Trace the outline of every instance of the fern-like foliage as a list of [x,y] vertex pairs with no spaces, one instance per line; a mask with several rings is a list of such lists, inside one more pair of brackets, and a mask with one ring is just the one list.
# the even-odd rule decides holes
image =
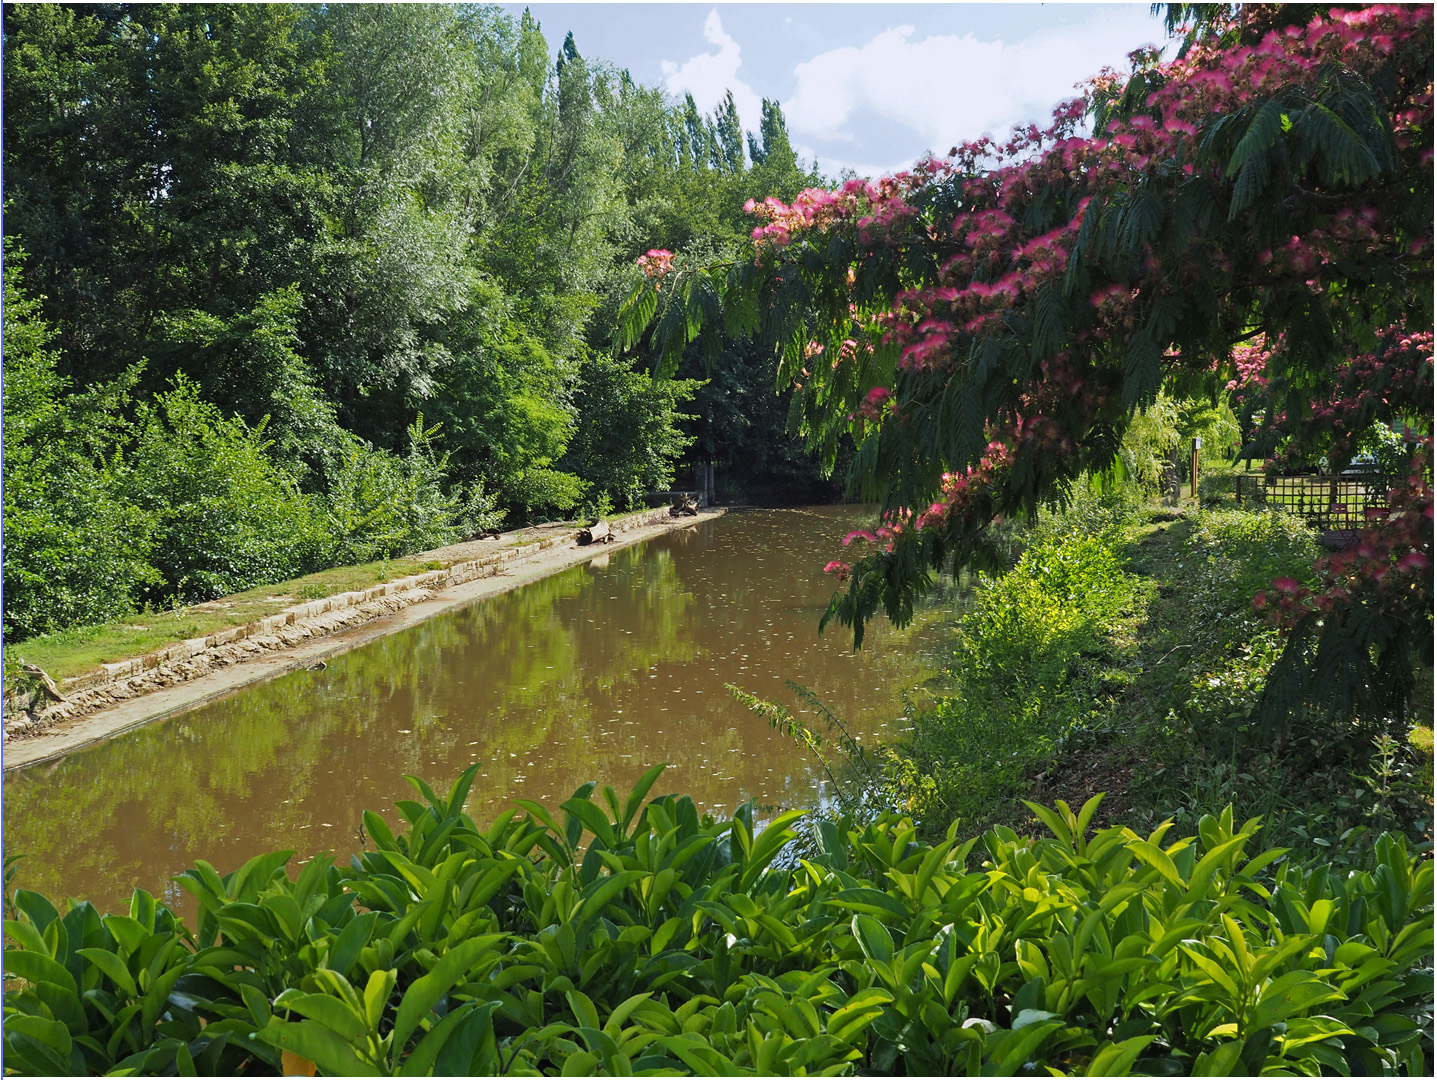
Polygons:
[[[856,563],[823,618],[850,626],[859,645],[865,622],[881,612],[902,623],[935,572],[978,557],[989,523],[1058,501],[1087,473],[1111,473],[1131,419],[1163,394],[1215,399],[1228,379],[1233,346],[1265,334],[1271,406],[1263,439],[1313,416],[1341,366],[1389,326],[1424,332],[1432,323],[1432,10],[1419,6],[1329,10],[1300,6],[1181,5],[1168,13],[1186,35],[1179,63],[1142,51],[1127,76],[1101,75],[1090,84],[1085,105],[1093,134],[1081,134],[1082,108],[1061,107],[1049,129],[1018,129],[1007,143],[981,140],[884,182],[853,181],[836,192],[806,192],[792,208],[767,208],[754,250],[725,265],[719,299],[729,326],[760,334],[782,352],[781,379],[802,389],[792,418],[828,454],[845,433],[857,441],[849,487],[878,506],[886,538]],[[1325,709],[1381,710],[1377,680],[1402,677],[1400,627],[1366,626],[1356,610],[1349,623],[1297,644],[1278,681],[1330,664],[1344,667],[1343,685],[1369,687],[1355,697],[1326,699]],[[677,276],[653,312],[653,343],[673,357],[711,316],[691,277]],[[1422,436],[1431,431],[1431,402],[1400,418]]]

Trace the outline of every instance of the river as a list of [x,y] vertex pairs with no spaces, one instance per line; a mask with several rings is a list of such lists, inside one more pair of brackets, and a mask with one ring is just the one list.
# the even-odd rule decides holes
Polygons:
[[841,626],[817,636],[818,621],[835,583],[820,571],[862,516],[852,506],[737,512],[659,537],[385,637],[331,659],[323,670],[297,672],[4,779],[4,851],[22,855],[15,883],[53,897],[88,898],[103,910],[121,910],[136,885],[188,912],[192,905],[171,879],[201,857],[224,873],[264,850],[295,849],[303,859],[326,849],[346,856],[362,846],[361,811],[374,808],[396,827],[395,799],[417,797],[401,776],[412,773],[445,788],[472,762],[482,765],[467,808],[482,824],[521,796],[555,806],[589,779],[624,791],[649,765],[670,763],[653,792],[684,791],[716,815],[751,797],[764,809],[811,804],[822,796],[824,770],[812,755],[731,697],[726,682],[803,712],[785,680],[811,688],[864,742],[891,736],[902,727],[902,692],[939,664],[921,640],[879,621],[858,654]]

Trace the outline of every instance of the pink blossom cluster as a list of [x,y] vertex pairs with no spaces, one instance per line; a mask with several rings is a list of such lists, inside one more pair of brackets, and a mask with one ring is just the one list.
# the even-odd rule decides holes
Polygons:
[[1352,456],[1357,440],[1377,418],[1384,420],[1403,415],[1431,414],[1434,374],[1434,339],[1431,331],[1410,332],[1397,324],[1379,331],[1377,350],[1349,359],[1338,367],[1336,378],[1326,392],[1313,400],[1299,433],[1308,436],[1300,442],[1314,442],[1314,435],[1332,433],[1332,455],[1343,460]]
[[878,421],[893,405],[891,392],[885,387],[877,386],[870,390],[864,401],[850,419],[859,418],[870,421]]
[[660,278],[672,270],[674,255],[666,249],[651,249],[636,260],[636,264],[646,276],[653,278]]
[[[927,384],[976,363],[975,338],[1012,335],[1015,322],[1036,320],[1046,292],[1058,296],[1072,279],[1076,243],[1090,212],[1110,215],[1143,191],[1167,200],[1190,185],[1204,185],[1219,199],[1231,196],[1232,180],[1204,142],[1215,120],[1260,106],[1278,91],[1318,96],[1334,72],[1391,75],[1386,105],[1404,169],[1430,168],[1433,114],[1430,61],[1433,9],[1426,5],[1379,5],[1318,15],[1304,25],[1260,31],[1270,8],[1243,8],[1236,16],[1257,42],[1232,49],[1213,38],[1199,40],[1181,60],[1151,63],[1144,74],[1150,91],[1140,109],[1112,119],[1091,138],[1079,134],[1085,102],[1064,102],[1047,128],[1017,128],[1008,140],[979,139],[877,184],[855,179],[834,192],[804,191],[790,207],[774,199],[747,208],[766,223],[753,231],[760,262],[784,258],[783,249],[801,235],[835,230],[857,241],[860,261],[894,251],[919,251],[936,269],[896,293],[870,326],[856,320],[843,347],[827,349],[835,365],[858,353],[867,332],[898,349],[899,381],[911,376]],[[1243,238],[1241,210],[1233,233],[1195,228],[1183,243],[1139,243],[1127,262],[1098,263],[1090,253],[1081,268],[1089,287],[1086,303],[1065,313],[1049,356],[1034,356],[1033,376],[1014,385],[978,462],[945,475],[940,495],[928,509],[889,516],[872,540],[889,543],[906,528],[978,526],[996,505],[993,494],[1010,470],[1043,476],[1045,457],[1082,451],[1091,425],[1121,390],[1124,364],[1113,359],[1164,300],[1191,291],[1245,292],[1277,285],[1321,294],[1348,278],[1350,265],[1380,263],[1399,272],[1430,255],[1430,237],[1408,237],[1376,189],[1304,190],[1296,181],[1278,211],[1293,221],[1288,235],[1263,249]],[[1345,432],[1410,400],[1417,415],[1431,415],[1431,336],[1396,332],[1379,350],[1347,364],[1331,394],[1313,405],[1309,422]],[[1270,357],[1284,344],[1258,337],[1223,359],[1230,391],[1265,391]],[[851,418],[879,424],[908,422],[888,386],[859,402]],[[941,188],[959,202],[947,220],[919,210],[918,197]],[[1168,342],[1157,342],[1167,367],[1206,367],[1210,357],[1180,355]],[[1112,100],[1126,78],[1107,71],[1089,84]],[[1401,551],[1390,559],[1401,574],[1415,572]]]
[[[843,543],[845,547],[860,541],[875,545],[887,551],[892,551],[899,536],[903,534],[913,521],[913,514],[905,508],[886,513],[878,526],[873,530],[860,529],[852,531],[844,538]],[[836,564],[843,566],[846,573],[849,568],[846,564]]]
[[976,500],[989,494],[999,476],[1012,466],[1013,450],[1006,442],[995,440],[989,443],[979,461],[960,472],[946,472],[943,477],[939,497],[915,520],[918,529],[944,526],[955,512],[964,510]]
[[1253,388],[1265,390],[1269,383],[1266,373],[1272,350],[1267,348],[1266,335],[1260,333],[1248,342],[1234,347],[1228,359],[1236,373],[1227,383],[1225,388],[1229,393]]
[[[1171,175],[1196,176],[1200,131],[1211,119],[1241,109],[1282,87],[1314,88],[1330,67],[1371,68],[1397,49],[1431,34],[1432,11],[1425,7],[1381,6],[1268,32],[1257,45],[1226,49],[1200,43],[1182,60],[1157,65],[1149,81],[1159,85],[1142,112],[1112,121],[1096,138],[1075,136],[1083,102],[1064,102],[1048,129],[1021,128],[1004,144],[986,138],[954,148],[947,163],[925,162],[922,170],[880,182],[853,181],[834,193],[805,192],[791,209],[775,203],[763,211],[774,223],[754,236],[780,246],[799,230],[856,224],[862,243],[901,243],[916,213],[903,202],[917,178],[962,176],[965,207],[951,222],[951,249],[935,280],[901,293],[885,320],[885,340],[898,345],[904,368],[926,371],[949,367],[974,336],[1001,331],[1006,314],[1031,300],[1038,288],[1065,275],[1072,247],[1093,197]],[[1250,264],[1235,268],[1231,254],[1213,248],[1197,235],[1183,263],[1162,265],[1150,251],[1134,280],[1105,282],[1090,297],[1096,325],[1080,330],[1080,341],[1101,343],[1132,332],[1146,307],[1165,290],[1179,291],[1215,272],[1252,278],[1297,277],[1319,292],[1339,261],[1368,255],[1392,239],[1374,205],[1337,206],[1330,220],[1263,252]],[[1065,224],[1031,236],[1021,224],[1029,204],[1056,187],[1079,195]],[[1432,106],[1430,81],[1397,104],[1397,123],[1403,130],[1430,140]],[[1402,254],[1416,254],[1427,241],[1418,238]],[[1095,87],[1118,77],[1110,73],[1094,81]],[[1218,180],[1217,165],[1206,165],[1212,179]]]
[[954,513],[970,510],[976,502],[990,497],[996,482],[1012,466],[1013,450],[1007,443],[996,439],[989,444],[979,462],[960,472],[948,472],[943,475],[940,496],[926,510],[916,513],[905,508],[889,512],[875,530],[858,529],[850,532],[843,541],[845,546],[862,541],[892,552],[897,540],[907,531],[943,527]]
[[854,222],[862,233],[875,227],[887,229],[914,216],[916,212],[904,202],[904,195],[931,181],[934,175],[951,167],[932,159],[926,159],[910,172],[904,172],[873,182],[860,178],[848,181],[837,191],[815,188],[802,190],[791,205],[769,196],[760,203],[750,198],[744,205],[745,212],[769,223],[754,228],[751,237],[757,249],[786,247],[797,236],[806,232],[825,229],[842,222]]

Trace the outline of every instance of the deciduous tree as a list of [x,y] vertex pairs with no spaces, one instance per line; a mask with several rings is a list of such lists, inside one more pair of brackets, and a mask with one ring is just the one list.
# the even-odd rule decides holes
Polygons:
[[[1343,412],[1318,403],[1346,384],[1343,367],[1393,334],[1407,343],[1432,326],[1432,12],[1425,7],[1302,9],[1258,5],[1210,12],[1171,62],[1140,49],[1127,76],[1102,72],[1082,99],[1060,106],[1047,129],[1020,128],[1005,142],[984,138],[877,183],[861,180],[751,207],[758,220],[748,253],[730,265],[680,266],[661,295],[638,288],[629,304],[625,340],[636,343],[652,322],[651,345],[673,359],[685,343],[718,331],[763,332],[783,343],[786,373],[803,385],[806,429],[830,453],[843,431],[861,440],[852,476],[855,492],[882,505],[881,542],[853,565],[835,567],[848,581],[827,612],[861,633],[878,610],[904,622],[936,569],[971,559],[991,521],[1058,499],[1081,474],[1109,469],[1132,415],[1165,387],[1184,396],[1215,389],[1231,376],[1233,349],[1263,334],[1271,350],[1266,372],[1282,423],[1301,439],[1305,422]],[[1431,639],[1431,495],[1426,458],[1400,505],[1401,539],[1373,550],[1395,589],[1339,601],[1362,615],[1351,625],[1329,613],[1288,648],[1308,703],[1322,679],[1372,686],[1373,672],[1407,671]],[[1432,404],[1367,396],[1363,420],[1409,412],[1430,449]],[[1408,383],[1430,386],[1431,346],[1408,348]],[[1318,668],[1318,660],[1361,656],[1377,667]],[[1342,650],[1303,643],[1339,633],[1352,639]],[[1388,697],[1347,697],[1372,710],[1392,707]]]

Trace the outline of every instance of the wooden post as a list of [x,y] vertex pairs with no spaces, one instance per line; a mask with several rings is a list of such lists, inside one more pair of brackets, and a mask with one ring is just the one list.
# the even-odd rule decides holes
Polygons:
[[1199,466],[1198,461],[1201,444],[1201,437],[1193,437],[1192,442],[1190,467],[1191,487],[1191,497],[1196,499],[1198,495],[1198,486]]

